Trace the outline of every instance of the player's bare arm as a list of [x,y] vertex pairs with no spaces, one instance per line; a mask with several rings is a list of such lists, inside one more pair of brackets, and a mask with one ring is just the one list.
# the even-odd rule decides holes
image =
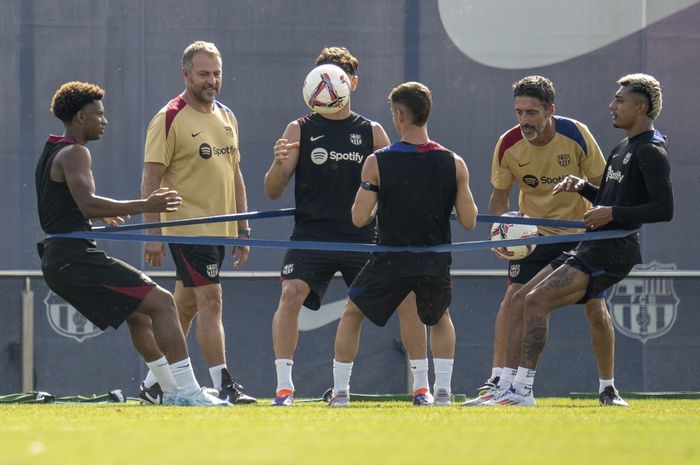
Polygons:
[[[246,189],[240,165],[236,165],[235,177],[236,207],[236,213],[243,213],[248,211]],[[234,246],[232,250],[232,254],[234,258],[234,268],[241,268],[246,262],[250,252],[250,247],[246,246]],[[239,230],[249,230],[249,225],[248,220],[237,221]]]
[[62,150],[55,158],[51,173],[52,180],[65,181],[80,210],[87,218],[116,217],[147,212],[176,211],[182,200],[176,191],[167,189],[160,189],[152,194],[146,199],[120,201],[96,195],[94,179],[91,169],[91,157],[87,148],[76,143]]
[[[143,169],[141,192],[143,198],[145,198],[152,192],[160,187],[163,178],[168,167],[160,163],[146,162]],[[147,264],[156,267],[160,267],[165,256],[165,243],[147,242],[144,246],[144,257]],[[160,218],[159,214],[144,214],[144,222],[158,222]],[[147,231],[148,234],[161,235],[161,228],[152,228]]]
[[267,196],[273,200],[279,198],[283,193],[297,166],[299,156],[300,136],[300,128],[298,122],[294,121],[289,123],[281,138],[277,140],[273,148],[273,152],[274,158],[271,166],[265,176],[264,181],[264,189]]
[[357,228],[365,226],[371,222],[376,212],[376,207],[378,199],[379,176],[378,165],[375,155],[371,154],[367,159],[363,167],[361,177],[362,183],[356,194],[356,197],[352,207],[352,222]]
[[460,224],[464,227],[471,230],[475,227],[478,213],[478,209],[474,201],[472,193],[469,184],[469,171],[463,159],[455,154],[454,157],[455,161],[457,193],[455,201],[455,209],[457,218]]
[[505,189],[498,189],[494,188],[491,194],[489,201],[488,208],[489,214],[494,215],[501,215],[509,211],[509,198],[512,187]]
[[378,123],[372,121],[373,143],[373,151],[377,152],[376,151],[389,145],[390,145],[390,140],[388,136],[382,126]]

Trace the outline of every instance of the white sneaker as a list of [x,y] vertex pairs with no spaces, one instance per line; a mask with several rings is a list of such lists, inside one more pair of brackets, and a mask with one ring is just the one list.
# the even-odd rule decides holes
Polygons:
[[499,390],[495,385],[493,386],[489,386],[479,392],[483,392],[478,396],[470,400],[465,401],[461,406],[481,406],[492,400]]
[[350,403],[350,399],[349,394],[347,391],[340,390],[340,391],[334,393],[329,402],[329,408],[343,408],[348,407]]
[[223,407],[228,407],[233,405],[227,401],[222,400],[217,397],[210,394],[207,388],[201,388],[190,393],[184,393],[179,391],[175,393],[164,393],[163,398],[163,405],[188,406]]
[[435,406],[452,406],[452,393],[448,389],[444,388],[435,388],[434,403]]
[[515,387],[511,386],[507,389],[499,392],[489,401],[482,405],[491,406],[512,406],[531,407],[536,405],[536,402],[532,393],[532,391],[525,395],[516,394]]

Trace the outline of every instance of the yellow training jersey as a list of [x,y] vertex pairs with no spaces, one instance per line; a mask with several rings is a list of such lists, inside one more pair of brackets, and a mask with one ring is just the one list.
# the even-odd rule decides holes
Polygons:
[[[161,213],[161,221],[236,213],[236,200],[234,184],[235,174],[240,158],[237,120],[231,110],[217,101],[213,112],[208,114],[196,111],[179,96],[172,100],[154,116],[148,127],[145,146],[145,162],[159,163],[168,166],[160,186],[177,189],[183,200],[179,210],[173,213]],[[163,228],[163,234],[238,237],[237,222],[222,222],[205,224]]]
[[[590,203],[577,193],[560,193],[552,196],[552,190],[556,184],[569,174],[588,179],[593,179],[602,175],[605,167],[605,159],[597,143],[586,126],[575,120],[558,116],[554,116],[556,130],[554,138],[544,146],[536,146],[523,137],[519,126],[515,126],[500,137],[494,151],[491,178],[492,185],[497,189],[509,189],[516,180],[519,188],[519,210],[529,217],[553,219],[581,220],[586,210],[590,208]],[[539,226],[540,234],[548,235],[575,232],[575,229],[556,228]]]

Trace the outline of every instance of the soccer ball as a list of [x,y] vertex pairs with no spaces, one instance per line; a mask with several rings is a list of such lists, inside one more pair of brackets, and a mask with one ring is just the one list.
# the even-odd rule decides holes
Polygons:
[[344,70],[335,65],[329,64],[325,64],[317,67],[310,71],[304,80],[303,89],[303,97],[306,104],[312,111],[323,114],[330,114],[338,112],[348,104],[351,90],[350,85],[350,80]]
[[[533,225],[517,224],[504,222],[500,223],[494,223],[491,228],[490,237],[492,241],[496,241],[508,239],[518,239],[530,237],[536,237],[538,234],[538,227]],[[535,248],[536,244],[525,245],[502,247],[494,247],[493,249],[497,256],[506,260],[520,260],[528,256]],[[502,217],[515,216],[527,217],[518,212],[509,212],[502,215]]]

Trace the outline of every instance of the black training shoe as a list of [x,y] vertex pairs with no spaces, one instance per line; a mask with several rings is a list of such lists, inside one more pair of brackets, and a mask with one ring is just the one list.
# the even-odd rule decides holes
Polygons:
[[222,371],[222,388],[219,392],[218,399],[226,400],[232,404],[250,404],[257,403],[257,399],[254,398],[243,393],[243,386],[234,381],[227,369],[223,368]]
[[619,392],[612,386],[608,386],[599,394],[599,401],[601,406],[615,406],[624,407],[629,406],[627,402],[619,396]]
[[481,396],[491,392],[496,391],[495,390],[501,377],[497,376],[495,378],[487,380],[484,384],[477,389],[478,396]]
[[163,392],[158,382],[148,388],[145,387],[144,383],[142,383],[139,390],[139,398],[143,401],[152,404],[159,405],[163,403]]

